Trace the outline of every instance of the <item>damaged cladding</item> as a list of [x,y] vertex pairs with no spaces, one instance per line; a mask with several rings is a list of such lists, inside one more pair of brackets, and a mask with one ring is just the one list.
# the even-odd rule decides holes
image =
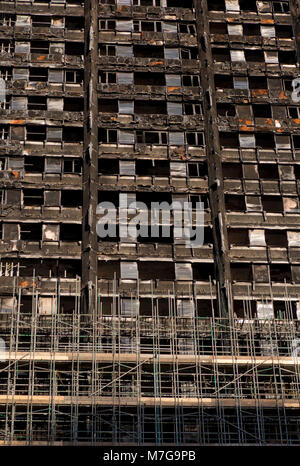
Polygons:
[[[299,363],[293,358],[299,339],[300,297],[300,105],[292,99],[294,79],[299,78],[300,10],[298,1],[211,0],[18,0],[0,2],[0,77],[5,83],[5,95],[0,97],[0,194],[1,198],[0,285],[0,333],[13,360],[30,351],[30,358],[9,366],[0,360],[0,444],[116,443],[181,444],[299,444]],[[123,195],[140,202],[179,202],[204,203],[204,244],[199,249],[187,248],[170,224],[170,237],[146,237],[124,241],[116,224],[115,238],[98,238],[96,228],[98,202],[113,202],[116,207],[122,206]]]

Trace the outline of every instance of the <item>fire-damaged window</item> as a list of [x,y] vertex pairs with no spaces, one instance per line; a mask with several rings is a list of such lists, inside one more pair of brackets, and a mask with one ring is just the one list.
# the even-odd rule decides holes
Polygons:
[[[165,6],[169,8],[185,8],[190,9],[194,8],[194,4],[193,0],[187,0],[184,4],[179,0],[161,0],[162,4],[161,6]],[[148,0],[140,0],[143,1],[150,1]]]
[[134,20],[133,23],[133,28],[134,32],[161,32],[162,30],[162,25],[160,21],[144,21]]
[[130,317],[131,316],[135,316],[138,314],[139,310],[139,301],[135,299],[125,298],[123,298],[121,302],[121,315]]
[[214,265],[213,263],[204,263],[200,262],[198,263],[194,263],[192,264],[193,274],[193,279],[198,281],[202,281],[205,282],[210,281],[215,278],[215,274]]
[[184,110],[184,114],[187,115],[202,115],[203,113],[202,103],[185,103],[183,104]]
[[282,198],[278,196],[273,196],[265,195],[267,196],[262,196],[262,202],[263,210],[266,212],[278,213],[282,213],[283,211],[283,205]]
[[44,193],[44,205],[48,207],[57,207],[61,205],[61,193],[62,192],[53,190],[54,191],[49,191],[45,190]]
[[273,8],[273,12],[277,14],[279,13],[283,14],[284,12],[285,14],[290,12],[289,2],[287,1],[273,1],[272,3],[271,1]]
[[265,234],[266,244],[271,247],[282,247],[284,248],[288,246],[287,235],[288,234],[284,231],[276,230],[265,230]]
[[81,241],[82,237],[82,225],[80,224],[72,224],[62,223],[60,226],[60,237],[61,241],[66,242],[74,242]]
[[11,110],[27,110],[27,102],[28,98],[24,96],[25,97],[12,96],[10,106]]
[[47,127],[47,141],[58,142],[62,141],[63,128],[59,127]]
[[[120,57],[119,53],[116,54],[116,46],[112,45],[100,45],[99,50],[99,55],[102,56],[112,56],[119,55]],[[121,52],[119,49],[118,48],[118,52]],[[124,56],[126,56],[125,54]]]
[[284,212],[291,213],[299,213],[299,199],[296,197],[283,197],[282,199],[284,208]]
[[14,241],[19,240],[20,236],[20,225],[16,223],[3,223],[2,230],[2,238],[5,240],[10,240]]
[[265,302],[257,302],[257,318],[260,319],[274,319],[274,312],[273,303]]
[[[154,6],[158,7],[162,6],[162,4],[163,0],[116,0],[118,4],[122,5],[122,2],[128,2],[123,4],[127,4],[125,5],[131,4],[135,6]],[[128,3],[129,2],[131,3]]]
[[32,125],[27,125],[26,130],[27,136],[27,140],[30,141],[44,141],[46,138],[46,129],[44,126]]
[[279,179],[278,166],[273,164],[259,164],[258,167],[259,177],[262,179],[275,179],[275,180]]
[[285,281],[289,282],[293,281],[292,280],[291,266],[289,264],[285,264],[279,263],[281,264],[276,264],[272,263],[270,266],[270,277],[272,282],[284,283]]
[[34,51],[34,44],[30,44],[30,42],[20,42],[16,41],[15,44],[15,54],[29,54],[30,52],[30,45],[31,47],[32,53],[36,53]]
[[119,173],[120,175],[129,176],[134,176],[136,172],[136,165],[135,161],[121,161],[120,159],[119,164]]
[[50,242],[55,242],[59,241],[59,232],[60,226],[56,224],[43,224],[42,229],[42,237],[43,241]]
[[[77,28],[72,28],[70,22],[74,19],[72,18],[56,17],[52,17],[51,20],[51,27],[54,28],[62,28],[66,26],[67,29],[75,29]],[[65,25],[65,21],[66,19],[66,23]]]
[[197,163],[189,163],[188,166],[188,173],[189,177],[198,177],[202,178],[207,177],[208,173],[207,164],[206,162],[199,162]]
[[[137,114],[166,114],[167,110],[166,103],[159,100],[160,101],[152,100],[148,101],[144,100],[136,100],[134,103],[134,113]],[[170,108],[169,106],[168,109]]]
[[[112,84],[116,83],[116,73],[114,72],[105,72],[101,71],[100,73],[99,71],[99,83]],[[121,73],[124,74],[128,74],[126,73]]]
[[173,281],[175,278],[174,264],[170,262],[163,262],[165,261],[160,262],[156,261],[157,262],[147,262],[141,261],[139,264],[139,278],[142,280],[166,280]]
[[116,28],[116,21],[114,20],[101,20],[99,23],[99,29],[100,31],[105,30],[115,30]]
[[213,0],[208,3],[208,7],[209,11],[225,11],[225,0]]
[[41,241],[42,239],[42,224],[40,223],[22,223],[20,227],[21,227],[20,232],[20,238],[21,240],[30,241]]
[[170,162],[170,175],[176,177],[186,177],[187,167],[187,165],[183,162]]
[[253,230],[249,230],[249,236],[250,246],[253,247],[260,247],[258,246],[264,247],[266,246],[265,231],[260,229],[255,229]]
[[135,143],[135,136],[134,132],[130,131],[119,130],[118,137],[120,145],[121,144],[127,145],[131,145]]
[[28,97],[28,110],[46,110],[47,108],[47,101],[46,97],[38,96],[32,96]]
[[63,141],[66,142],[75,143],[79,143],[83,141],[83,128],[81,127],[72,126],[68,127],[66,126],[64,127],[63,128]]
[[50,27],[51,23],[51,17],[49,16],[39,16],[33,15],[31,18],[33,27],[42,27],[40,28],[46,27]]
[[[65,47],[65,54],[71,56],[83,56],[84,54],[84,44],[80,42],[66,42]],[[58,44],[58,51],[55,53],[64,53],[63,49],[64,48],[60,46],[65,44]],[[54,53],[56,52],[51,52]]]
[[138,271],[138,267],[136,262],[122,262],[120,263],[121,279],[138,279],[139,277]]
[[116,56],[121,57],[132,57],[133,55],[133,48],[132,46],[122,45],[117,45],[116,48]]
[[245,211],[245,201],[244,196],[238,195],[234,195],[226,194],[225,197],[225,202],[226,210],[231,211],[237,211],[235,212],[241,211]]
[[170,130],[169,135],[169,144],[172,145],[184,145],[185,142],[184,137],[184,133],[182,132],[171,132]]
[[38,311],[40,315],[52,315],[57,313],[57,300],[55,296],[51,297],[47,297],[41,296],[43,297],[39,297]]
[[49,69],[49,72],[48,77],[49,83],[62,83],[64,78],[64,74],[63,70],[51,69]]
[[230,245],[233,246],[248,246],[249,244],[248,230],[246,229],[229,229],[228,232],[228,240]]
[[12,76],[13,80],[28,80],[29,74],[29,69],[25,68],[13,68],[12,72]]
[[269,283],[269,266],[265,264],[253,264],[252,268],[253,272],[253,278],[255,282],[260,283]]
[[23,200],[24,206],[39,206],[43,205],[44,201],[43,189],[24,189],[23,192]]
[[69,84],[82,84],[84,79],[83,70],[65,70],[65,82]]
[[195,313],[195,305],[193,300],[187,299],[178,299],[177,302],[177,316],[180,317],[194,317]]
[[222,167],[223,175],[224,179],[228,178],[231,179],[241,179],[242,177],[242,169],[241,164],[237,163],[224,163]]
[[21,204],[22,194],[21,190],[11,189],[7,189],[5,190],[4,199],[4,204],[13,205],[20,207]]
[[105,129],[101,128],[100,130],[99,128],[98,135],[99,143],[116,143],[118,139],[117,134],[117,130],[109,129]]
[[36,81],[41,82],[47,82],[48,78],[48,69],[46,68],[35,68],[33,67],[29,69],[29,81],[36,82]]
[[164,48],[161,46],[140,45],[134,45],[133,48],[133,56],[139,58],[164,58]]
[[25,172],[28,173],[43,173],[44,171],[44,159],[43,157],[35,156],[25,156],[24,164]]
[[193,276],[192,265],[188,263],[176,263],[175,266],[175,276],[176,280],[192,280],[193,278]]
[[24,168],[24,160],[23,158],[15,157],[8,157],[7,159],[7,163],[6,163],[8,171],[9,170],[13,170],[15,173],[16,175],[17,171],[19,175],[23,172]]
[[251,264],[238,263],[234,263],[232,264],[231,265],[231,273],[232,279],[233,281],[242,282],[251,282],[252,280],[252,269]]
[[45,160],[45,173],[54,174],[60,174],[62,171],[62,159],[58,157],[47,157]]
[[50,111],[63,111],[64,109],[64,99],[62,98],[55,98],[51,97],[47,99],[47,110]]
[[31,48],[31,53],[34,54],[46,54],[46,56],[49,52],[49,47],[51,43],[46,41],[40,40],[34,40],[33,42],[32,40],[30,44]]
[[64,158],[63,161],[63,172],[66,174],[73,174],[71,173],[77,174],[81,174],[82,172],[82,159],[80,158]]
[[147,131],[137,130],[136,133],[136,142],[139,144],[149,144],[166,145],[167,143],[167,132],[160,131],[154,132],[156,131]]
[[17,298],[15,297],[7,297],[3,296],[1,297],[0,298],[0,312],[1,314],[6,313],[12,313],[16,308],[17,302]]
[[63,189],[61,192],[61,205],[64,207],[77,207],[75,208],[82,206],[82,191],[80,190],[73,190]]

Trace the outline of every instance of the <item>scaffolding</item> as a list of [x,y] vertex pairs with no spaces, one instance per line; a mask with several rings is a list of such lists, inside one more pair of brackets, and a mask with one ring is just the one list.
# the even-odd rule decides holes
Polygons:
[[11,309],[1,307],[0,336],[5,343],[5,350],[0,365],[0,444],[74,444],[86,442],[94,444],[118,443],[123,444],[295,444],[299,443],[300,421],[298,416],[300,407],[298,346],[300,341],[300,322],[291,315],[288,298],[285,303],[287,311],[280,319],[258,319],[252,317],[245,300],[245,317],[220,318],[216,316],[212,298],[211,317],[179,316],[174,291],[168,295],[168,314],[162,313],[153,298],[151,314],[143,315],[138,288],[124,312],[121,296],[114,287],[110,311],[103,306],[104,297],[98,289],[93,315],[82,315],[80,295],[81,283],[77,278],[74,310],[67,314],[62,311],[59,282],[46,310],[38,287],[30,294],[31,312],[24,312],[22,302],[23,288],[16,286],[10,299]]

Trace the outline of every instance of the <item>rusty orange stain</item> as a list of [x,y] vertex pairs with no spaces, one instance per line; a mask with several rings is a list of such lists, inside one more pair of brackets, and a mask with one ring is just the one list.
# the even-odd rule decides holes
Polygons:
[[163,65],[163,61],[153,61],[155,62],[151,62],[151,64],[152,66]]
[[299,123],[300,125],[300,119],[292,119],[292,122],[298,125]]
[[38,59],[36,60],[40,61],[44,60],[46,57],[46,55],[42,55],[36,58]]
[[278,133],[281,133],[285,131],[281,128],[280,128],[276,129],[277,134]]
[[20,285],[21,287],[25,287],[28,286],[28,281],[23,281],[25,282],[21,282]]
[[274,24],[274,20],[272,19],[261,19],[261,23],[264,24]]
[[252,90],[252,95],[266,95],[268,94],[268,90],[266,89],[258,89],[256,90]]
[[183,155],[181,155],[181,158],[182,160],[186,160],[186,157]]
[[25,120],[12,120],[8,122],[10,123],[8,124],[24,124],[25,122]]
[[245,119],[239,119],[239,123],[241,123],[248,126],[253,126],[254,123],[253,120]]
[[227,18],[227,21],[229,22],[233,22],[236,20],[233,18]]
[[117,119],[115,117],[111,117],[111,120],[114,121]]
[[168,92],[173,92],[175,90],[179,90],[180,88],[181,87],[171,86],[167,88],[168,90]]
[[12,172],[12,174],[15,178],[19,178],[20,177],[20,173],[18,171],[12,170],[11,174]]
[[274,124],[273,120],[270,118],[266,118],[266,120],[265,120],[268,125],[273,126]]
[[284,99],[286,99],[288,97],[284,94],[286,93],[282,90],[279,95],[279,98]]
[[242,131],[247,132],[251,132],[253,131],[253,127],[247,126],[241,126],[238,128]]

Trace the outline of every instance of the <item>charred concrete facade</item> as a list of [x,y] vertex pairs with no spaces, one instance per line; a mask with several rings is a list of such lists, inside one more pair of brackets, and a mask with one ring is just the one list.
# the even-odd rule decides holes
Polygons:
[[[0,359],[0,444],[104,444],[299,444],[300,432],[299,410],[300,228],[299,192],[300,168],[300,105],[292,100],[293,80],[299,77],[299,1],[205,0],[76,0],[0,2],[0,73],[7,90],[1,106],[0,145],[1,208],[0,335],[4,353]],[[111,201],[121,210],[126,193],[130,200],[150,202],[203,201],[205,209],[205,242],[201,248],[189,248],[175,236],[122,241],[117,227],[115,238],[100,239],[96,230],[98,202]]]

